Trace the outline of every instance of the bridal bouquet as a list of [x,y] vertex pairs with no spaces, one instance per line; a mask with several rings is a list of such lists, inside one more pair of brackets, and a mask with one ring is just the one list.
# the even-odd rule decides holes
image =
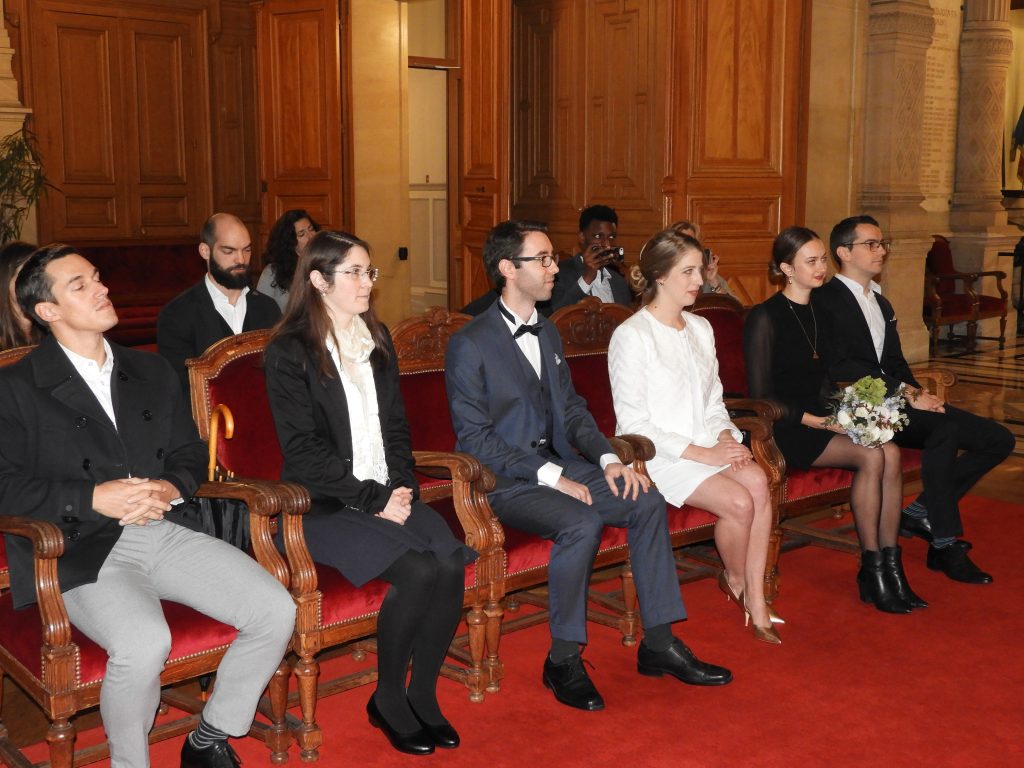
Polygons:
[[866,376],[834,394],[834,414],[826,419],[826,425],[839,425],[855,444],[870,447],[878,447],[892,440],[894,434],[904,428],[908,419],[903,410],[906,404],[902,388],[893,395],[887,396],[884,380],[874,377]]

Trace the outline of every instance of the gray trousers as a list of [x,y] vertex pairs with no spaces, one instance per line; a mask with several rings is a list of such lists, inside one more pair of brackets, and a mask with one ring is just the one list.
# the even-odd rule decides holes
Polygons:
[[171,635],[159,603],[161,599],[176,601],[237,629],[239,633],[220,663],[213,692],[203,711],[203,718],[211,725],[235,737],[247,734],[263,691],[282,660],[293,629],[295,606],[287,590],[247,554],[219,540],[165,520],[142,526],[128,525],[100,570],[97,581],[63,593],[70,621],[109,654],[100,694],[100,711],[110,747],[112,768],[149,768],[148,737],[159,705],[161,672],[170,653]]

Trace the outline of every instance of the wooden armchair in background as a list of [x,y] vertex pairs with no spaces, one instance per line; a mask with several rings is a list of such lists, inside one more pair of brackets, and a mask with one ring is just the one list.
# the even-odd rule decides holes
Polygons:
[[[0,533],[29,539],[34,551],[37,604],[18,610],[13,609],[4,538],[0,535],[0,687],[6,674],[44,711],[50,723],[46,738],[49,745],[49,764],[54,768],[69,768],[106,758],[110,753],[106,742],[75,751],[76,730],[70,719],[82,711],[97,706],[107,661],[107,653],[72,626],[69,620],[57,578],[57,562],[64,550],[64,538],[59,528],[51,523],[17,515],[17,510],[4,509],[0,517]],[[236,630],[175,602],[161,603],[172,634],[171,652],[160,679],[165,686],[214,674],[226,650],[236,635]],[[269,522],[278,501],[270,491],[259,483],[225,484],[214,482],[201,485],[197,497],[238,499],[248,505],[253,520],[251,546],[257,561],[283,584],[288,584],[288,569],[271,540]],[[249,734],[266,741],[273,764],[285,763],[291,738],[285,725],[288,673],[285,660],[269,684],[270,697],[260,707],[271,723],[255,722]],[[195,728],[204,702],[171,687],[162,693],[162,704],[185,712],[183,717],[156,725],[150,735],[151,743],[185,733]],[[33,765],[14,745],[0,721],[0,761],[22,768]],[[31,348],[4,352],[0,365],[12,364]]]
[[[303,761],[317,760],[322,733],[315,716],[318,698],[375,681],[376,669],[360,669],[333,680],[319,681],[318,653],[329,648],[348,645],[359,662],[374,648],[377,615],[389,585],[376,579],[357,589],[335,569],[314,564],[306,546],[301,517],[310,507],[307,490],[294,483],[277,483],[282,500],[282,533],[291,573],[290,588],[298,607],[293,648],[298,658],[293,668],[297,682],[297,701],[303,717],[295,732]],[[229,480],[254,477],[277,482],[283,463],[265,387],[262,355],[271,332],[262,329],[229,337],[210,347],[202,357],[188,361],[194,415],[202,436],[208,440],[218,475]],[[458,522],[465,521],[465,534],[471,545],[485,552],[490,548],[488,522],[478,520],[479,499],[488,487],[488,478],[475,462],[439,454],[414,452],[419,472],[437,472],[439,467],[449,471],[451,477],[432,486],[426,482],[421,498],[432,505],[450,497]],[[488,677],[483,673],[484,597],[476,587],[476,571],[469,567],[465,603],[469,607],[470,657],[467,668],[446,665],[441,673],[466,684],[473,700],[481,700]],[[437,404],[428,402],[420,392],[406,401],[411,421],[419,408],[437,409]],[[223,429],[216,413],[230,415],[233,430]]]
[[[1000,349],[1004,347],[1008,307],[1008,294],[1003,284],[1007,273],[998,270],[967,272],[956,271],[949,242],[943,235],[933,235],[934,243],[927,255],[923,316],[931,335],[931,354],[935,354],[941,326],[948,326],[948,339],[965,338],[968,350],[973,352],[978,338],[998,341]],[[999,336],[979,336],[976,331],[979,320],[998,318],[1000,326]],[[982,278],[995,279],[994,290],[999,294],[983,293]],[[954,325],[966,322],[966,334],[962,336],[954,333]]]

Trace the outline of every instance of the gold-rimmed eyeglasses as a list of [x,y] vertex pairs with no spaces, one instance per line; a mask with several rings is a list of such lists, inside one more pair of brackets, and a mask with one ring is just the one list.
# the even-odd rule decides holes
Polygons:
[[366,269],[356,268],[352,268],[345,270],[335,270],[333,274],[342,275],[353,281],[361,281],[365,276],[370,282],[374,282],[378,279],[380,271],[379,268],[370,268]]

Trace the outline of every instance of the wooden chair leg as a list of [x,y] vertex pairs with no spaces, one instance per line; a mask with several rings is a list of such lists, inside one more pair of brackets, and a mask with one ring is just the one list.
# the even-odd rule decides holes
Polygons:
[[319,670],[318,662],[310,655],[301,654],[293,667],[298,689],[302,721],[294,737],[300,748],[300,759],[305,762],[317,761],[319,757],[318,749],[322,742],[322,732],[315,719]]
[[275,672],[268,686],[268,690],[271,707],[271,717],[272,721],[266,737],[266,744],[271,753],[271,763],[277,765],[287,762],[291,737],[285,721],[287,708],[288,690],[288,685],[291,673],[291,668],[287,661],[283,660],[281,664]]
[[469,700],[475,703],[483,702],[484,696],[483,659],[485,650],[485,633],[486,617],[483,611],[481,603],[475,603],[470,608],[466,616],[470,656],[470,665],[466,674],[466,684],[469,690]]
[[771,533],[768,546],[768,557],[766,565],[764,591],[767,602],[771,603],[778,596],[779,586],[778,566],[781,548],[782,532],[780,527],[774,526]]
[[999,348],[1002,349],[1004,348],[1005,340],[1005,334],[1007,322],[1007,315],[1004,313],[1000,318]]
[[976,349],[977,321],[969,321],[967,325],[967,351],[972,352]]
[[74,746],[76,735],[75,727],[70,723],[67,717],[55,719],[51,724],[47,732],[46,738],[49,748],[50,764],[51,768],[73,768]]
[[627,561],[622,570],[621,575],[624,612],[619,621],[619,627],[622,634],[622,644],[628,646],[636,645],[637,639],[638,619],[637,608],[638,602],[635,584],[630,563]]
[[486,689],[487,693],[495,693],[500,691],[500,682],[504,674],[503,664],[499,657],[499,648],[504,611],[501,602],[497,600],[489,600],[484,607],[484,613],[486,617],[485,632],[485,649],[486,655],[485,668],[487,684]]

